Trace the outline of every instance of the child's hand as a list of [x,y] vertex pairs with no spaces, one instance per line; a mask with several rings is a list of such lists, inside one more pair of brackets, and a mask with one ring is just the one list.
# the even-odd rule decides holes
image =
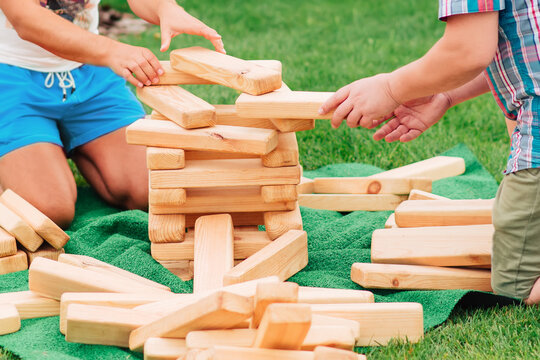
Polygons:
[[388,142],[398,141],[407,142],[416,138],[430,127],[439,121],[451,105],[451,101],[447,94],[439,94],[410,101],[400,106],[394,110],[394,117],[374,133],[373,139],[378,140],[384,139]]
[[389,83],[390,74],[380,74],[375,76],[356,81],[340,89],[329,99],[322,105],[319,111],[322,115],[328,113],[336,109],[332,118],[332,127],[337,128],[346,117],[347,125],[351,128],[361,126],[367,128],[373,128],[381,122],[391,117],[392,113],[400,104],[393,99],[390,92]]
[[159,82],[159,75],[163,75],[163,70],[156,56],[148,49],[141,47],[133,46],[114,41],[110,41],[111,45],[107,52],[108,56],[104,60],[104,65],[109,67],[117,74],[135,86],[140,87]]

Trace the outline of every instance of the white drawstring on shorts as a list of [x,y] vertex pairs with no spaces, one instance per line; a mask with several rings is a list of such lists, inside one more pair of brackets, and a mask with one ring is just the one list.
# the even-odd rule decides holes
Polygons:
[[71,89],[71,93],[75,92],[76,87],[75,85],[75,81],[70,71],[66,71],[62,72],[49,72],[45,80],[44,84],[46,88],[50,88],[54,85],[55,79],[55,74],[58,79],[58,85],[63,91],[63,102],[65,102],[67,98],[67,89]]

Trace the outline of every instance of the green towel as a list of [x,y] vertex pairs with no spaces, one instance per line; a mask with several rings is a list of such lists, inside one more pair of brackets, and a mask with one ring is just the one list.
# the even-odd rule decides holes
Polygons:
[[[65,249],[69,253],[88,255],[167,285],[175,292],[192,292],[192,282],[183,282],[152,259],[150,255],[150,245],[147,234],[148,215],[141,211],[119,211],[104,204],[91,189],[80,187],[75,220],[69,231],[71,238]],[[301,208],[302,214],[309,241],[309,264],[304,270],[289,279],[305,286],[357,289],[361,288],[350,280],[351,265],[355,262],[369,262],[371,235],[375,229],[382,228],[390,212],[371,212],[359,211],[347,214],[330,211]],[[142,355],[112,346],[96,346],[67,343],[58,330],[58,317],[23,320],[21,331],[0,337],[0,345],[24,359],[123,359],[142,358]],[[458,290],[432,291],[398,291],[380,290],[375,292],[376,302],[420,302],[424,308],[424,328],[428,330],[444,322],[458,303],[476,306],[507,302],[508,299],[481,292]],[[497,189],[497,183],[465,146],[461,144],[443,155],[464,157],[468,171],[460,176],[436,181],[433,185],[433,193],[455,199],[476,198],[493,198]],[[373,166],[361,164],[341,164],[327,166],[315,171],[305,171],[305,177],[351,176],[367,176],[383,171]],[[0,276],[0,292],[27,290],[27,270],[16,273]]]

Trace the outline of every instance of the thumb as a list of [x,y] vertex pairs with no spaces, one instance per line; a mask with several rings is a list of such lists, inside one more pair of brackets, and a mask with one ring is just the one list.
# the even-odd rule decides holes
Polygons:
[[161,46],[160,51],[163,52],[168,50],[171,42],[172,37],[172,33],[171,32],[167,26],[161,26],[160,31],[161,29]]

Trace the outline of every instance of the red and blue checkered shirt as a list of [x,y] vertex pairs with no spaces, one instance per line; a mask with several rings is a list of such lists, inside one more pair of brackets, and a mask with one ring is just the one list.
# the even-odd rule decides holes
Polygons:
[[518,121],[512,137],[512,146],[505,173],[509,173],[530,168],[540,168],[540,0],[439,0],[439,18],[443,20],[448,17],[453,15],[494,11],[499,11],[499,23],[498,46],[494,59],[486,70],[485,74],[497,102],[507,118]]

